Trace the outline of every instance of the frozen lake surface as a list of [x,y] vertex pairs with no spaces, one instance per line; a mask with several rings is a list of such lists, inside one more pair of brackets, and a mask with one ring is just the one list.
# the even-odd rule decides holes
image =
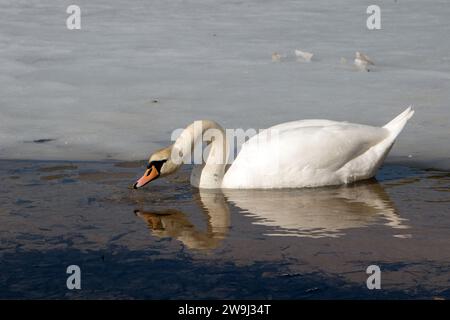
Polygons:
[[[427,168],[450,169],[450,141],[450,104],[450,30],[448,1],[384,1],[381,5],[382,30],[370,31],[366,29],[367,3],[359,1],[164,1],[78,1],[82,14],[82,30],[68,31],[65,25],[67,7],[72,1],[32,1],[0,0],[0,159],[98,160],[107,159],[137,160],[146,158],[152,149],[169,142],[171,132],[197,119],[214,119],[227,128],[263,128],[286,121],[308,118],[324,118],[378,125],[383,125],[411,104],[417,111],[401,135],[388,160]],[[369,54],[376,64],[372,72],[357,72],[351,64],[356,50]],[[293,55],[296,48],[315,53],[312,63],[298,63]],[[275,64],[270,57],[274,51],[285,57]]]

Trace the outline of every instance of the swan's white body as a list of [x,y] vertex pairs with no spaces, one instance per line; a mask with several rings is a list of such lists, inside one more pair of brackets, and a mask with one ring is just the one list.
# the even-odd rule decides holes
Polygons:
[[156,152],[150,157],[146,172],[135,184],[133,188],[140,188],[158,177],[168,175],[176,171],[192,152],[195,145],[209,137],[210,149],[207,158],[194,168],[191,175],[191,183],[194,187],[209,189],[260,189],[313,187],[345,184],[373,177],[390,150],[396,138],[414,112],[410,107],[383,127],[378,127],[326,120],[301,120],[276,125],[257,134],[244,143],[234,162],[229,167],[226,160],[229,147],[223,128],[215,122],[206,120],[195,122],[184,129],[173,145]]
[[[191,184],[200,188],[254,189],[315,187],[344,184],[373,177],[387,155],[396,138],[414,112],[410,107],[383,127],[376,127],[358,124],[325,120],[301,120],[280,124],[265,130],[244,143],[241,150],[229,168],[225,171],[225,165],[216,164],[211,160],[215,155],[210,155],[205,164],[194,169],[191,176]],[[268,132],[276,132],[276,138],[270,140],[266,139]],[[213,142],[212,151],[221,147]]]

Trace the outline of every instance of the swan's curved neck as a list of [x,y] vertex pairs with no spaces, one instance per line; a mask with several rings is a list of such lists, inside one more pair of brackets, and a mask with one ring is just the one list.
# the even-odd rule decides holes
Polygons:
[[[191,184],[196,187],[203,188],[213,189],[221,187],[222,182],[228,157],[228,144],[226,140],[226,135],[224,130],[220,125],[213,121],[207,120],[200,120],[193,123],[184,129],[180,136],[175,142],[173,148],[173,154],[182,158],[184,163],[193,163],[196,165],[193,170],[191,176]],[[202,142],[206,142],[209,147],[209,151],[205,157],[202,147]]]

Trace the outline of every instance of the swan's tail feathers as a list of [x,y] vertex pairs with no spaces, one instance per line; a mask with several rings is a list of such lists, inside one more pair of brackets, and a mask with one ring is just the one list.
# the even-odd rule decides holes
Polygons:
[[385,125],[384,124],[383,128],[387,129],[391,132],[391,136],[395,138],[402,130],[406,124],[409,119],[413,116],[415,111],[412,108],[412,106],[409,106],[409,107],[395,118]]

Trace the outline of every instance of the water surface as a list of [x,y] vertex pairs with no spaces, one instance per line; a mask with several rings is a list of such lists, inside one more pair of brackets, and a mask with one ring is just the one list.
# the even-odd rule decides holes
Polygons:
[[[450,176],[448,172],[416,169],[387,163],[374,180],[341,187],[269,191],[200,191],[188,185],[189,168],[184,168],[174,177],[157,180],[144,189],[134,190],[128,188],[143,169],[143,162],[84,162],[0,161],[0,298],[136,298],[140,299],[257,298],[269,299],[290,298],[393,298],[420,298],[437,299],[450,297],[450,233]],[[72,264],[80,265],[82,272],[82,289],[75,292],[66,289],[66,267]],[[374,292],[366,288],[366,268],[373,264],[380,266],[382,273],[382,289]]]

